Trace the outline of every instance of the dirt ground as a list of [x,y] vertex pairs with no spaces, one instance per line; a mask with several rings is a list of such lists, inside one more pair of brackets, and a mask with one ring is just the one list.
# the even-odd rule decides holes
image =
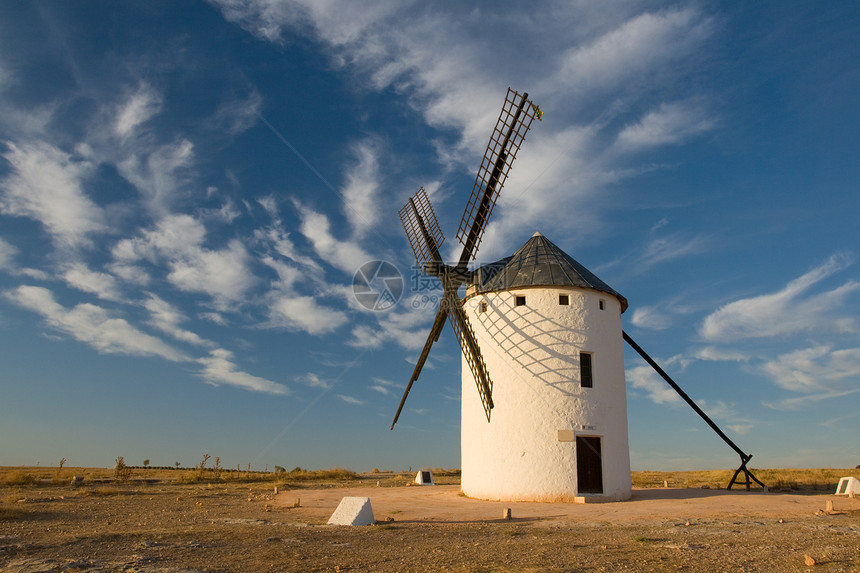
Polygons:
[[[475,571],[733,571],[737,572],[860,571],[860,500],[825,494],[770,493],[695,489],[635,489],[632,501],[587,505],[475,501],[458,495],[458,486],[369,487],[324,489],[290,489],[276,494],[265,484],[154,484],[54,486],[20,489],[0,487],[0,571],[15,573],[46,573],[50,571],[170,573],[202,571]],[[364,527],[328,526],[326,522],[344,496],[369,497],[378,524]],[[502,519],[509,507],[512,519]],[[825,512],[829,500],[835,510]]]

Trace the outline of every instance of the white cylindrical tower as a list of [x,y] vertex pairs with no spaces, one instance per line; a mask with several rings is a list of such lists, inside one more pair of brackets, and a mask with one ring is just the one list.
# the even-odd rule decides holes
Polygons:
[[631,490],[621,318],[628,301],[541,235],[537,233],[511,257],[479,269],[466,293],[465,308],[493,383],[492,395],[495,407],[488,423],[472,374],[464,359],[462,372],[461,454],[461,488],[465,495],[479,499],[521,501],[604,501],[629,499]]

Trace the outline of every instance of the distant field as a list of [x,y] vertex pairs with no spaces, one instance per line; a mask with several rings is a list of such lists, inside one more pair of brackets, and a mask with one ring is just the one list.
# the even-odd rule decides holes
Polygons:
[[[274,472],[231,470],[218,468],[129,467],[124,475],[118,476],[115,468],[53,467],[22,467],[0,466],[0,486],[14,486],[23,487],[47,483],[69,483],[76,476],[82,477],[84,482],[111,483],[124,480],[180,483],[220,482],[249,483],[265,482],[301,487],[304,483],[315,487],[376,486],[389,487],[404,486],[414,479],[415,472],[374,471],[366,473],[357,473],[347,469],[308,470],[297,468],[290,471]],[[817,468],[813,469],[752,469],[753,473],[772,490],[834,490],[841,477],[852,476],[860,479],[860,469]],[[631,471],[632,485],[638,488],[700,488],[704,486],[716,489],[726,487],[734,471],[734,469],[668,472],[656,471]],[[459,484],[459,469],[433,469],[434,481],[440,484]]]

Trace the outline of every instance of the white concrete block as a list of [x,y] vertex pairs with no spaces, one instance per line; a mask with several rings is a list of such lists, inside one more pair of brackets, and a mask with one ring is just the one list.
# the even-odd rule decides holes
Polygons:
[[432,475],[432,472],[428,470],[420,470],[416,475],[414,482],[419,485],[436,485]]
[[836,490],[835,495],[848,495],[853,492],[856,495],[860,494],[860,480],[853,477],[842,477],[839,482]]
[[329,525],[350,525],[354,526],[367,525],[373,525],[375,521],[369,497],[344,497],[328,521]]

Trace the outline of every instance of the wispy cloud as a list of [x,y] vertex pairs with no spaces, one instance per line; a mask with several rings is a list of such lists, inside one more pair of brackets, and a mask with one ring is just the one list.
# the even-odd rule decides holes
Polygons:
[[0,182],[0,213],[30,218],[41,223],[59,247],[76,247],[89,244],[89,235],[106,231],[106,220],[102,209],[85,194],[82,183],[92,172],[93,166],[87,161],[73,156],[47,143],[18,144],[7,142],[7,151],[2,155],[12,166],[12,172]]
[[655,330],[664,330],[672,326],[673,322],[672,317],[661,309],[655,306],[642,306],[636,308],[633,312],[631,323],[640,328]]
[[713,30],[712,22],[695,9],[689,7],[641,14],[624,22],[587,44],[571,48],[562,55],[557,82],[580,91],[596,86],[602,90],[612,89],[624,82],[661,68],[664,63],[679,60],[697,48],[709,37]]
[[851,265],[851,258],[843,254],[832,255],[826,263],[791,281],[778,292],[738,300],[725,305],[706,317],[700,329],[701,336],[710,341],[735,341],[744,339],[783,336],[805,332],[856,332],[858,327],[853,317],[840,316],[839,311],[848,296],[860,290],[860,283],[851,281],[831,290],[817,293],[810,293],[813,286]]
[[354,405],[363,406],[365,402],[357,398],[350,396],[342,394],[337,394],[337,397],[344,402],[350,404]]
[[703,110],[700,105],[693,102],[662,103],[656,110],[648,112],[639,122],[627,126],[618,134],[617,143],[621,148],[630,150],[682,142],[690,137],[710,130],[714,128],[716,121]]
[[20,286],[5,293],[7,298],[18,305],[42,316],[50,327],[89,345],[99,351],[108,354],[118,354],[134,356],[155,356],[174,362],[188,361],[190,357],[171,347],[158,338],[143,332],[131,325],[124,319],[113,316],[103,308],[92,304],[79,304],[68,310],[56,301],[51,291],[45,288],[30,286]]
[[289,393],[289,389],[284,385],[238,370],[233,360],[233,353],[223,349],[215,349],[210,352],[210,356],[197,359],[197,362],[204,366],[199,376],[209,383],[215,385],[226,384],[248,390],[278,395],[284,395]]
[[116,164],[121,175],[136,187],[145,200],[145,204],[157,214],[170,213],[178,194],[187,178],[186,170],[191,166],[194,156],[192,143],[186,139],[181,138],[173,142],[157,146],[153,149],[142,147]]
[[403,386],[397,383],[381,378],[377,377],[373,377],[373,384],[367,387],[373,391],[385,395],[389,395],[395,389],[400,388]]
[[115,262],[124,265],[146,261],[152,263],[165,262],[169,270],[167,278],[175,287],[185,292],[202,293],[211,296],[216,308],[223,310],[241,302],[246,291],[258,280],[249,269],[251,259],[244,245],[237,239],[231,240],[224,249],[217,250],[205,248],[203,244],[206,234],[205,226],[195,218],[184,214],[173,214],[161,218],[154,228],[144,230],[139,236],[119,241],[112,250]]
[[220,131],[224,131],[227,135],[235,136],[249,129],[257,124],[263,103],[262,97],[258,91],[252,87],[246,97],[233,97],[221,103],[211,121],[213,128]]
[[[268,41],[279,42],[289,33],[309,34],[329,48],[331,60],[374,90],[398,89],[431,126],[455,132],[457,140],[437,144],[439,162],[456,171],[476,169],[498,111],[493,105],[510,80],[524,83],[554,121],[541,125],[521,154],[507,188],[528,191],[528,201],[511,201],[503,194],[493,222],[487,230],[482,255],[492,257],[509,247],[508,238],[538,225],[547,233],[558,219],[546,215],[561,211],[576,213],[576,224],[559,227],[564,233],[587,237],[600,227],[599,201],[581,201],[603,187],[654,167],[628,165],[630,159],[610,152],[621,131],[627,146],[667,146],[712,128],[718,119],[707,113],[707,100],[696,94],[670,102],[654,102],[653,86],[671,82],[681,73],[679,63],[691,61],[715,32],[715,20],[695,7],[637,12],[637,7],[597,6],[507,7],[504,13],[494,14],[494,27],[483,26],[482,13],[451,5],[431,15],[415,4],[377,3],[357,14],[349,2],[275,4],[267,1],[217,0],[226,18]],[[543,33],[544,41],[518,47],[518,57],[506,57],[507,76],[493,75],[494,63],[509,50],[508,35],[490,33],[497,28],[530,35],[565,29],[565,33]],[[602,101],[599,119],[586,126],[570,121],[583,107]],[[625,123],[614,121],[621,114],[638,114],[638,120]],[[370,161],[358,163],[361,173],[372,173]],[[667,250],[653,257],[673,256]]]
[[379,181],[380,177],[377,144],[371,138],[353,144],[351,151],[355,155],[354,163],[349,169],[346,175],[345,185],[342,191],[344,213],[355,233],[359,238],[378,225],[380,215],[382,211],[378,203]]
[[625,369],[625,376],[631,388],[644,392],[649,399],[656,404],[673,403],[679,403],[682,401],[678,394],[656,373],[652,367],[645,365]]
[[0,269],[10,270],[14,270],[14,259],[19,250],[2,238],[0,238]]
[[417,299],[405,299],[400,302],[398,308],[376,314],[376,324],[369,322],[362,323],[352,329],[352,338],[346,343],[353,347],[373,349],[382,347],[386,345],[396,345],[407,350],[415,350],[423,347],[428,333],[427,319],[432,319],[435,313],[435,308],[431,307],[424,308],[411,303]]
[[148,297],[143,303],[144,307],[150,314],[149,324],[154,327],[177,340],[197,346],[210,347],[216,346],[213,342],[202,338],[197,334],[181,327],[180,324],[188,320],[180,311],[153,293],[149,293]]
[[315,373],[310,372],[296,377],[295,381],[306,385],[312,388],[329,389],[333,386],[332,382],[324,379]]
[[856,390],[856,382],[860,375],[860,348],[834,349],[828,346],[815,346],[780,355],[776,359],[768,361],[762,366],[763,372],[778,386],[788,391],[825,396],[836,396],[847,391]]
[[123,139],[133,134],[137,127],[159,113],[163,97],[147,84],[142,84],[134,93],[130,94],[120,106],[116,115],[114,127],[115,133]]
[[364,263],[374,259],[364,251],[357,242],[335,238],[331,231],[331,227],[328,217],[296,201],[295,205],[301,217],[300,231],[312,244],[318,256],[331,265],[351,275]]
[[63,279],[71,286],[81,291],[94,294],[101,299],[111,301],[119,301],[121,298],[121,293],[116,280],[113,275],[90,270],[84,263],[77,262],[70,265],[63,273]]

